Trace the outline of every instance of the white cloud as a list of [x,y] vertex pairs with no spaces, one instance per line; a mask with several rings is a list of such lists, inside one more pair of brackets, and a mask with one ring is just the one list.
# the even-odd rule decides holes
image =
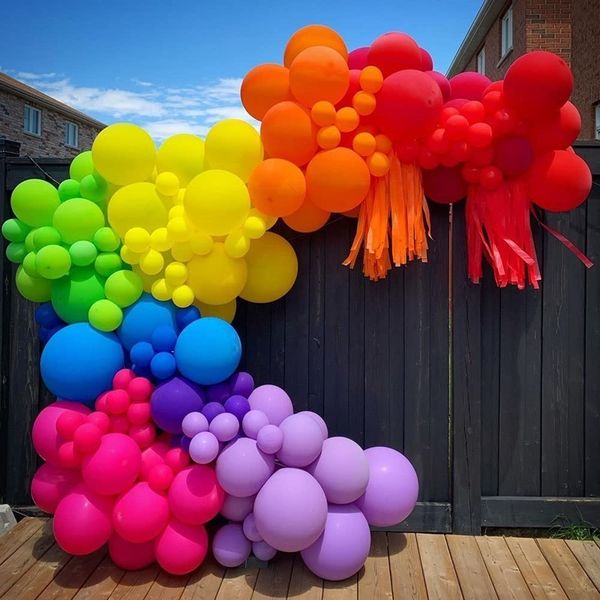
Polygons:
[[145,87],[152,87],[154,84],[151,82],[140,80],[135,78],[131,80],[133,81],[132,82],[140,86]]
[[58,75],[54,72],[50,73],[37,73],[25,72],[21,71],[16,73],[16,77],[24,81],[35,81],[47,79],[52,79]]

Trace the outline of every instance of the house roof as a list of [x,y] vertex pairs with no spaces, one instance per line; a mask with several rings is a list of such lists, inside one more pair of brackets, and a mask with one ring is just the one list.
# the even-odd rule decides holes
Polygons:
[[18,80],[11,77],[4,73],[0,72],[0,88],[8,91],[25,99],[60,113],[73,119],[99,129],[106,128],[105,124],[65,104]]
[[451,77],[463,71],[473,56],[477,51],[484,41],[486,35],[495,21],[497,20],[504,9],[510,3],[505,0],[485,0],[477,14],[450,65],[447,75]]

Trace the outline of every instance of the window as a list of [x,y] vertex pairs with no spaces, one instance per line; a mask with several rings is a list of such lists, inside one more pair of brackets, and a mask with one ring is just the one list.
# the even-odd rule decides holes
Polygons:
[[595,109],[595,139],[600,140],[600,103],[597,103]]
[[476,62],[476,69],[479,74],[483,74],[485,75],[486,66],[485,65],[485,48],[482,48],[478,54],[477,53]]
[[72,147],[77,148],[79,147],[78,140],[78,125],[68,121],[65,125],[65,144]]
[[24,109],[24,132],[34,135],[39,136],[41,135],[41,112],[40,110],[27,105],[26,105]]
[[503,58],[512,50],[513,44],[513,22],[512,7],[509,7],[502,17],[501,20],[501,58]]

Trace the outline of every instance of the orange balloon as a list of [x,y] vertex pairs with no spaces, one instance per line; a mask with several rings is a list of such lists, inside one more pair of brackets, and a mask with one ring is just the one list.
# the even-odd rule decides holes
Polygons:
[[289,87],[289,70],[281,65],[271,64],[264,64],[256,67],[247,73],[241,85],[241,100],[248,113],[258,120],[262,120],[265,114],[271,107],[280,102],[291,99]]
[[376,93],[382,88],[384,78],[382,72],[376,67],[371,65],[362,69],[359,78],[360,86],[365,92]]
[[340,131],[346,133],[353,131],[358,127],[360,120],[359,115],[355,109],[351,107],[344,107],[337,110],[335,124]]
[[283,218],[283,221],[292,229],[299,232],[306,233],[314,232],[322,227],[328,220],[330,216],[330,212],[317,207],[307,198],[296,212]]
[[344,147],[339,147],[334,149],[320,152],[311,160],[306,170],[307,197],[318,207],[329,212],[345,212],[357,206],[367,195],[371,181],[369,169],[363,159],[354,151]]
[[381,177],[385,175],[389,170],[390,166],[390,162],[387,156],[381,152],[375,151],[366,159],[367,163],[369,169],[371,174],[376,177]]
[[322,127],[333,125],[335,123],[336,115],[336,110],[334,105],[327,101],[318,101],[312,106],[311,115],[312,120],[318,125]]
[[290,89],[294,97],[301,103],[308,107],[312,107],[318,101],[325,100],[335,104],[343,98],[349,86],[350,78],[349,69],[345,60],[339,53],[332,49],[324,46],[315,46],[306,49],[299,53],[293,61],[290,67]]
[[366,157],[373,153],[376,149],[376,141],[375,137],[370,133],[366,132],[362,132],[357,134],[354,138],[352,143],[354,151],[360,155]]
[[307,48],[315,46],[325,46],[336,50],[347,62],[348,54],[348,50],[342,37],[334,30],[329,27],[322,25],[308,25],[300,29],[293,34],[286,45],[284,56],[284,66],[289,67],[298,54]]
[[248,181],[248,188],[253,206],[263,213],[275,217],[283,217],[291,214],[300,208],[305,199],[306,185],[304,174],[296,165],[289,161],[277,158],[271,158],[260,163],[252,172]]
[[353,95],[352,104],[357,113],[362,116],[366,116],[371,114],[375,111],[376,105],[376,98],[374,94],[364,91],[360,91]]
[[336,147],[340,144],[341,138],[341,134],[339,129],[333,125],[323,127],[318,131],[317,138],[318,145],[323,149],[331,149]]
[[347,217],[352,218],[358,218],[360,213],[360,203],[359,205],[348,211],[343,212],[342,214]]
[[304,108],[292,101],[285,101],[277,104],[268,110],[263,119],[261,129],[261,136],[266,154],[270,157],[282,158],[290,161],[299,166],[306,164],[312,157],[318,149],[316,138],[317,129],[311,119],[310,113]]

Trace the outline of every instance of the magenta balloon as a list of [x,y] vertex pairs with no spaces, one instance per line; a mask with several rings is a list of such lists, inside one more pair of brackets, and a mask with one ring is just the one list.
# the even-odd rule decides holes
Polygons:
[[245,414],[242,420],[242,428],[244,433],[249,437],[253,439],[256,439],[260,430],[264,427],[269,424],[269,420],[266,414],[260,410],[251,410]]
[[365,492],[369,478],[369,466],[363,450],[356,442],[344,437],[332,437],[324,441],[321,454],[317,460],[306,469],[313,475],[322,487],[329,502],[337,504],[346,504],[354,501]]
[[348,65],[349,69],[361,70],[368,65],[367,59],[370,48],[368,47],[361,47],[351,51],[348,55]]
[[232,521],[242,522],[251,511],[252,513],[255,497],[253,496],[242,498],[226,494],[224,502],[221,511],[221,515]]
[[262,538],[256,527],[256,523],[255,518],[253,513],[251,513],[244,519],[243,526],[243,530],[244,534],[251,542],[255,542],[262,541]]
[[424,72],[434,79],[440,88],[442,93],[443,101],[446,102],[450,99],[452,95],[452,91],[450,83],[448,79],[443,74],[436,71],[429,70]]
[[208,431],[209,425],[207,418],[200,412],[191,412],[185,416],[182,422],[182,431],[187,437],[192,438],[198,433]]
[[154,540],[147,542],[138,544],[126,541],[117,534],[113,533],[108,542],[108,550],[111,560],[119,567],[126,570],[137,570],[145,568],[154,562]]
[[239,566],[245,562],[249,556],[251,551],[251,542],[245,536],[241,525],[236,523],[232,523],[224,526],[219,529],[213,538],[212,549],[215,559],[222,565],[226,567],[231,568]]
[[268,454],[274,454],[278,452],[282,446],[283,442],[283,431],[277,426],[268,424],[261,428],[258,433],[256,440],[257,440],[257,444],[260,450]]
[[56,466],[50,463],[45,463],[39,467],[35,474],[31,483],[31,495],[36,505],[42,510],[48,513],[54,513],[58,504],[63,497],[73,489],[73,487],[81,483],[81,476],[79,470],[67,469]]
[[316,421],[321,429],[322,433],[323,440],[327,439],[329,434],[327,426],[323,418],[318,414],[312,411],[302,411],[295,414],[304,415],[308,415]]
[[296,552],[308,547],[320,536],[324,528],[327,515],[327,500],[319,483],[306,471],[294,468],[282,468],[273,474],[260,490],[254,504],[254,516],[258,532],[267,543],[276,549],[287,552]]
[[322,430],[317,421],[309,415],[303,414],[296,414],[288,417],[281,423],[280,428],[283,435],[283,443],[276,457],[285,465],[291,467],[305,467],[315,461],[321,452],[323,444]]
[[192,572],[201,565],[208,551],[209,545],[208,535],[203,525],[192,526],[172,519],[155,543],[156,560],[163,569],[169,573],[176,575],[182,575]]
[[346,505],[329,505],[327,519],[324,531],[317,541],[300,553],[307,567],[317,576],[324,579],[337,581],[345,579],[357,573],[365,563],[370,550],[371,538],[369,524],[360,510],[353,504]]
[[225,412],[214,417],[210,424],[209,431],[221,442],[229,442],[238,434],[240,427],[239,421],[235,415]]
[[369,464],[369,481],[365,493],[356,501],[356,505],[362,511],[370,525],[384,527],[395,525],[407,518],[414,508],[418,497],[419,487],[417,475],[412,465],[405,456],[395,450],[385,447],[373,447],[364,451]]
[[452,94],[451,99],[481,100],[486,89],[492,82],[489,78],[482,74],[475,72],[463,72],[456,75],[450,79],[451,90]]
[[285,418],[293,414],[293,406],[290,398],[284,390],[274,385],[264,385],[255,389],[251,394],[248,399],[251,409],[263,411],[267,416],[270,423],[278,426]]
[[252,552],[257,559],[265,561],[268,561],[275,557],[277,550],[262,540],[258,542],[252,542]]
[[509,177],[516,177],[526,172],[533,162],[534,154],[532,146],[526,138],[520,137],[506,137],[497,141],[494,148],[494,164],[502,170],[503,174]]
[[219,441],[212,432],[205,431],[197,434],[191,439],[189,447],[189,454],[193,461],[199,464],[206,464],[210,463],[217,458],[220,448]]
[[219,482],[226,493],[241,497],[251,496],[256,494],[274,471],[274,457],[259,451],[255,440],[248,438],[240,438],[228,445],[220,454],[216,463],[216,471]]

